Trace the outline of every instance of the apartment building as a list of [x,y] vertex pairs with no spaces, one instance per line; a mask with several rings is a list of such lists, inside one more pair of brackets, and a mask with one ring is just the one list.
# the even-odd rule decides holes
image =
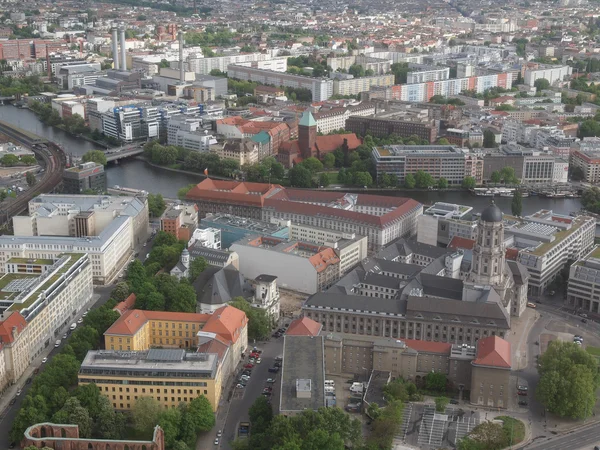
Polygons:
[[422,212],[422,205],[414,200],[406,198],[335,192],[310,191],[295,189],[287,189],[281,186],[262,183],[246,183],[206,179],[188,192],[187,199],[198,203],[200,219],[209,213],[225,213],[270,222],[274,219],[341,231],[367,237],[369,249],[379,249],[395,239],[415,235],[417,218]]
[[438,127],[432,121],[424,120],[406,120],[405,116],[398,117],[394,114],[385,114],[363,117],[350,116],[346,121],[346,130],[364,136],[368,134],[374,137],[383,137],[393,135],[405,138],[415,136],[433,143],[437,140],[438,132]]
[[326,289],[334,284],[340,278],[340,258],[332,248],[309,242],[297,241],[288,241],[266,236],[250,236],[233,243],[230,249],[238,254],[240,259],[240,272],[245,278],[254,279],[262,274],[269,274],[277,277],[279,286],[295,291],[310,294]]
[[198,210],[196,204],[190,205],[174,205],[167,208],[160,219],[160,230],[173,235],[179,240],[189,241],[190,240],[198,225]]
[[346,129],[346,122],[348,118],[352,116],[362,117],[374,115],[376,111],[375,104],[364,102],[358,105],[352,105],[345,107],[326,108],[322,107],[318,112],[312,114],[317,124],[317,131],[324,134],[327,134],[335,130]]
[[368,92],[373,87],[388,87],[394,85],[394,77],[393,73],[388,75],[380,75],[365,77],[345,79],[342,80],[338,79],[333,79],[333,95],[356,95],[362,92]]
[[534,69],[525,69],[524,83],[529,86],[533,87],[537,79],[545,79],[549,81],[550,85],[563,81],[572,74],[572,67],[568,65],[560,66],[549,65]]
[[[243,54],[223,56],[197,58],[192,56],[188,58],[186,65],[189,71],[195,72],[196,74],[209,75],[211,71],[216,69],[222,72],[228,72],[228,66],[233,64],[248,63],[271,60],[269,55],[256,52],[256,53]],[[287,70],[287,58],[277,58],[275,64],[271,64],[272,70],[284,72]],[[230,73],[229,77],[234,77]]]
[[304,88],[310,90],[312,94],[312,101],[325,101],[333,95],[333,80],[325,78],[316,78],[300,75],[291,74],[269,70],[243,66],[235,64],[230,64],[227,68],[228,77],[249,81],[253,81],[262,84],[298,88]]
[[414,69],[407,73],[407,84],[413,84],[431,82],[435,81],[446,80],[450,78],[450,67],[441,68],[437,68],[432,66],[423,66],[409,63],[409,67]]
[[2,341],[0,347],[0,390],[17,381],[25,371],[31,362],[55,340],[59,337],[74,316],[84,308],[93,296],[92,267],[88,255],[81,253],[62,253],[54,258],[34,259],[13,257],[3,264],[5,274],[0,279],[0,310],[2,317],[0,324],[0,337]]
[[584,177],[584,181],[594,184],[600,182],[600,149],[580,149],[572,152],[570,161],[573,167],[578,167],[583,171]]
[[466,167],[467,151],[454,146],[434,145],[421,146],[417,145],[390,145],[392,146],[374,147],[372,151],[372,157],[377,173],[378,178],[384,174],[394,174],[397,178],[399,183],[403,183],[407,174],[414,174],[419,171],[423,171],[431,175],[434,179],[445,178],[450,185],[460,185],[466,175]]

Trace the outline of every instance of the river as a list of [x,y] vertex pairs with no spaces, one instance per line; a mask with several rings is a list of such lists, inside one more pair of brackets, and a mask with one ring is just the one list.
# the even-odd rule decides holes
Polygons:
[[[152,167],[143,161],[135,159],[128,159],[117,165],[109,165],[107,169],[108,186],[118,185],[124,187],[146,190],[151,193],[160,193],[166,197],[175,198],[179,188],[189,184],[199,182],[203,177],[172,172]],[[74,137],[58,129],[42,124],[31,111],[10,106],[0,106],[0,120],[7,122],[61,144],[67,153],[80,156],[89,151],[97,148],[94,143]],[[480,212],[490,203],[490,199],[486,197],[476,197],[464,191],[451,191],[447,192],[433,191],[394,191],[392,195],[411,197],[425,204],[429,204],[439,201],[473,206],[475,212]],[[576,199],[552,199],[537,197],[523,198],[523,215],[531,214],[541,209],[551,209],[557,213],[568,214],[581,208],[580,200]],[[495,197],[495,201],[503,211],[509,212],[511,199]]]

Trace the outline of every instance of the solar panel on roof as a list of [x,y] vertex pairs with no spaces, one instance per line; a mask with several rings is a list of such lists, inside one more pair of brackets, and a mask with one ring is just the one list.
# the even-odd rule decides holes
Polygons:
[[184,359],[185,354],[185,350],[181,349],[150,349],[148,352],[147,360],[158,361],[180,361]]

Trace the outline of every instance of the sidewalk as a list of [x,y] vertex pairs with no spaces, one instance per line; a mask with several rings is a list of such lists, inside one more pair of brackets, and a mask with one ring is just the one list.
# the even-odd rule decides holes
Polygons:
[[[7,409],[10,405],[10,401],[15,398],[18,389],[23,389],[23,393],[20,395],[24,397],[27,393],[27,389],[30,385],[26,385],[26,380],[31,377],[32,377],[36,368],[41,368],[43,358],[48,356],[55,348],[52,339],[47,348],[30,363],[19,379],[10,386],[0,397],[0,417],[4,417]],[[94,305],[99,300],[101,296],[100,294],[93,294],[91,300],[85,305],[81,309],[78,315],[68,321],[64,328],[59,333],[59,337],[69,329],[71,321],[77,321],[87,309]]]

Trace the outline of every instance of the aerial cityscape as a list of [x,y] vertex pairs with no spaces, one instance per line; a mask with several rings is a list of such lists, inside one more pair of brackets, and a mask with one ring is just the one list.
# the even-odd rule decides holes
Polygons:
[[475,2],[471,0],[371,2],[149,0],[61,1],[6,0],[0,18],[0,450],[441,450],[600,450],[600,0]]

